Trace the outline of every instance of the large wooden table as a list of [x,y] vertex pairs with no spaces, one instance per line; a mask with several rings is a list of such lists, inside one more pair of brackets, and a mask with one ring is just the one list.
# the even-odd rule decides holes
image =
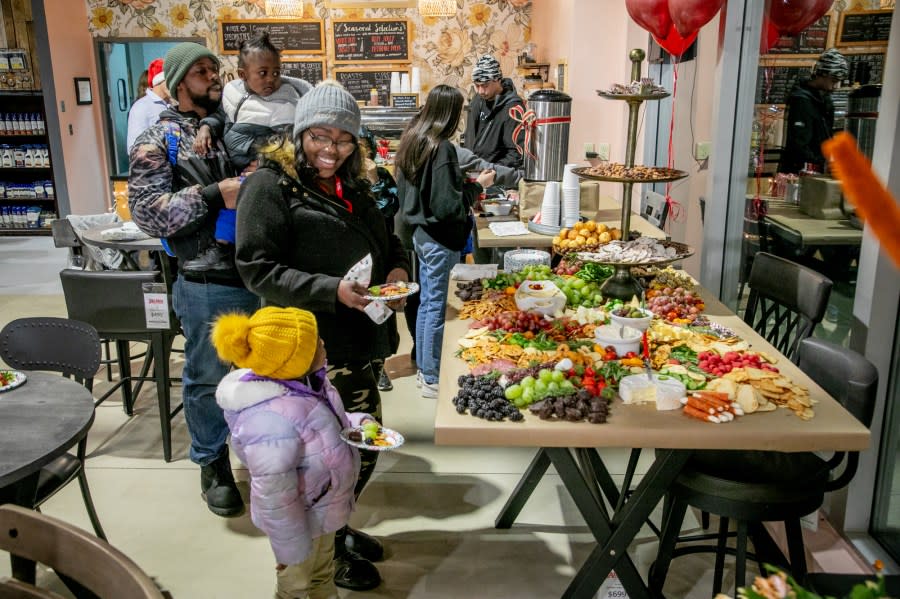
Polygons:
[[[526,235],[497,237],[488,227],[490,219],[478,218],[476,222],[476,245],[480,248],[515,247],[522,248],[542,248],[551,247],[553,236],[530,232]],[[612,198],[601,196],[599,200],[599,209],[594,215],[584,215],[599,223],[603,223],[610,227],[619,227],[621,223],[621,203]],[[652,237],[665,238],[667,234],[651,224],[637,213],[633,213],[630,222],[631,229]]]
[[[625,405],[617,400],[612,405],[608,424],[545,422],[527,412],[524,423],[490,422],[456,412],[451,400],[457,391],[457,377],[468,372],[466,365],[455,356],[458,338],[465,333],[469,322],[456,318],[461,304],[451,291],[445,328],[438,402],[435,420],[435,443],[445,445],[538,447],[539,451],[495,522],[499,529],[510,526],[551,462],[598,542],[596,547],[562,596],[591,599],[614,568],[631,599],[650,598],[649,590],[626,553],[629,545],[695,449],[751,449],[789,452],[827,450],[861,451],[869,447],[869,431],[793,364],[783,357],[776,365],[796,383],[806,386],[817,403],[813,420],[803,421],[786,409],[748,415],[725,425],[708,424],[685,416],[678,411],[657,411],[650,405]],[[656,459],[626,502],[614,500],[620,494],[595,449],[604,447],[633,448],[657,448]],[[709,318],[731,328],[748,341],[753,349],[777,356],[778,352],[721,303],[704,293]],[[616,509],[609,515],[597,492],[597,484]]]

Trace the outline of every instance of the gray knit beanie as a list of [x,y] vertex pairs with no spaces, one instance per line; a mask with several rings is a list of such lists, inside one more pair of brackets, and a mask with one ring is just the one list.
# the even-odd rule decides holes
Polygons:
[[185,42],[172,47],[166,54],[163,68],[166,82],[170,94],[173,98],[177,97],[177,87],[193,64],[202,58],[206,57],[211,58],[218,67],[220,62],[214,53],[204,46],[193,42]]
[[356,138],[359,133],[361,122],[360,110],[354,97],[339,83],[333,80],[324,80],[300,98],[296,106],[294,129],[295,136],[312,127],[317,126],[333,127],[349,133]]
[[484,83],[489,81],[500,80],[502,77],[500,62],[491,55],[485,54],[478,59],[472,73],[473,82],[478,83]]

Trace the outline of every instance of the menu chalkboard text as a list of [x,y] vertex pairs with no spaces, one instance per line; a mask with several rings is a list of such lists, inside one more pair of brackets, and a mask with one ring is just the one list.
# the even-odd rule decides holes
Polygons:
[[219,47],[222,54],[238,54],[241,43],[251,38],[257,30],[263,29],[267,31],[273,44],[284,54],[319,54],[324,53],[324,28],[322,20],[220,20],[219,25]]
[[810,66],[759,66],[758,71],[755,98],[755,104],[785,104],[796,81],[802,76],[809,76]]
[[826,50],[830,21],[830,16],[826,15],[796,35],[781,35],[772,47],[768,50],[768,54],[820,54]]
[[391,73],[398,69],[335,68],[334,73],[335,79],[344,86],[353,97],[359,101],[369,102],[372,88],[376,89],[380,106],[389,106]]
[[297,59],[286,59],[281,62],[281,74],[302,79],[313,85],[315,85],[325,79],[325,73],[324,60],[320,59],[303,60]]
[[390,106],[394,108],[405,109],[414,109],[418,108],[419,98],[419,93],[395,93],[390,95]]
[[839,28],[838,41],[839,45],[855,45],[859,46],[882,45],[887,45],[892,21],[893,9],[859,12],[846,12],[842,14]]
[[409,21],[405,19],[371,19],[367,20],[333,20],[333,42],[335,63],[384,62],[408,62],[410,58],[410,34]]

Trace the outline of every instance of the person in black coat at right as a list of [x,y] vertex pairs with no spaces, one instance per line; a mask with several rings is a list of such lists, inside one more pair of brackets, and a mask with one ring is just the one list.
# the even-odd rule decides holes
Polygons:
[[787,105],[785,121],[786,125],[786,140],[779,166],[778,172],[795,174],[803,170],[820,173],[825,173],[826,162],[821,149],[822,142],[832,137],[834,122],[834,105],[831,99],[831,93],[849,74],[848,63],[844,56],[832,48],[822,54],[813,68],[812,76],[809,80],[797,82],[792,90]]
[[463,146],[480,158],[487,162],[519,169],[523,168],[523,158],[516,146],[517,141],[521,147],[524,140],[524,131],[519,132],[514,140],[514,132],[518,124],[509,114],[509,110],[516,106],[524,106],[524,101],[516,92],[511,79],[502,77],[499,61],[489,55],[483,55],[478,60],[474,68],[472,77],[478,94],[470,102]]

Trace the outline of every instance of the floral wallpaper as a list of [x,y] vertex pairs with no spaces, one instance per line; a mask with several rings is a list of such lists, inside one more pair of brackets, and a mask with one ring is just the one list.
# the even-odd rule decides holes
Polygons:
[[[411,66],[421,67],[423,92],[441,82],[467,90],[471,87],[471,69],[481,54],[492,53],[500,62],[504,76],[512,77],[521,92],[523,80],[515,68],[517,57],[529,41],[531,32],[531,0],[457,0],[458,8],[456,16],[447,18],[423,17],[416,8],[328,8],[328,0],[305,0],[303,17],[323,20],[327,40],[331,28],[331,18],[409,18],[412,33]],[[96,37],[204,37],[209,48],[218,51],[217,21],[223,19],[265,19],[265,0],[85,0],[88,8],[90,32]],[[223,71],[236,73],[236,56],[223,56]],[[329,58],[327,65],[327,75],[332,76],[334,66]]]

